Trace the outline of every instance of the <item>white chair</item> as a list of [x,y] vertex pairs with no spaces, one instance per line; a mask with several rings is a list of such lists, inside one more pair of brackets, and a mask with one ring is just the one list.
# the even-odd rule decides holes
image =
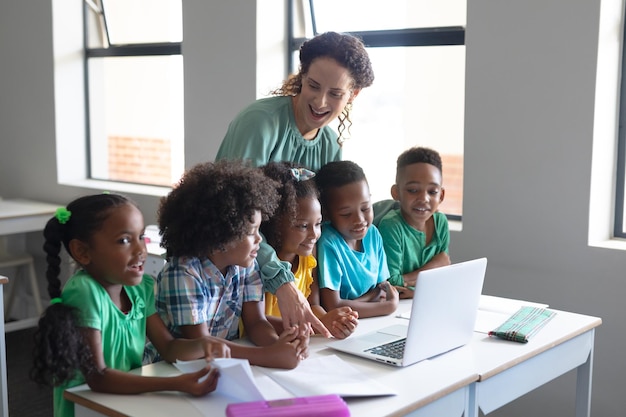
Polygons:
[[5,307],[4,312],[5,318],[9,320],[15,297],[17,288],[27,275],[30,282],[31,290],[38,316],[42,315],[43,309],[35,268],[33,255],[28,254],[24,254],[22,255],[0,257],[0,268],[16,268],[16,270],[10,290],[8,302]]

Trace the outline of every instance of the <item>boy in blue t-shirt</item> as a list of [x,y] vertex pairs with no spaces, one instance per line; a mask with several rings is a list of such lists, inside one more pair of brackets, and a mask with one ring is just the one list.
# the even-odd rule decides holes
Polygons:
[[376,227],[372,225],[373,215],[369,186],[362,169],[352,161],[335,161],[324,165],[318,172],[315,178],[320,194],[324,222],[321,236],[317,244],[320,296],[322,306],[328,311],[337,308],[347,306],[358,313],[359,318],[386,315],[394,312],[398,304],[398,292],[387,280],[389,276],[385,254],[381,237]]

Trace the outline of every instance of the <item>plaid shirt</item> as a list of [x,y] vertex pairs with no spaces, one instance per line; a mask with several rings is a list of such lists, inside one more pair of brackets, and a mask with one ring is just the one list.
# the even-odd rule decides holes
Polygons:
[[235,266],[229,267],[225,277],[208,258],[173,257],[166,265],[157,278],[157,288],[156,307],[166,326],[175,337],[182,337],[180,326],[207,323],[210,335],[232,340],[239,337],[238,324],[244,302],[263,300],[263,286],[256,261],[253,266],[246,268]]

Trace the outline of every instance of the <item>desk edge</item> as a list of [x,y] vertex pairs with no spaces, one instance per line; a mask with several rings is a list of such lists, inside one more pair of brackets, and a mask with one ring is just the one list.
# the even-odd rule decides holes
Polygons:
[[483,374],[479,374],[479,382],[483,381],[517,365],[527,360],[566,342],[588,332],[593,330],[602,324],[602,319],[596,317],[594,321],[572,333],[562,337],[556,340],[552,343],[541,347],[526,354],[520,357],[515,360],[500,366]]
[[123,414],[111,409],[100,403],[91,400],[75,393],[71,391],[65,390],[62,396],[67,400],[72,402],[76,405],[77,404],[99,413],[104,415],[108,417],[131,417],[126,414]]

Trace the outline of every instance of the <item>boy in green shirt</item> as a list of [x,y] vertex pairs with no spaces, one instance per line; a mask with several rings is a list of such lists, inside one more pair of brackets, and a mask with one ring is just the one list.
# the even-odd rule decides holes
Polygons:
[[397,287],[401,298],[412,298],[414,287],[420,271],[451,264],[448,252],[449,238],[448,222],[445,214],[438,212],[438,206],[444,199],[445,191],[442,185],[442,165],[440,155],[432,149],[421,147],[414,147],[403,152],[397,159],[396,183],[392,186],[391,193],[393,199],[399,202],[400,208],[391,210],[381,219],[378,227],[383,239],[383,243],[387,258],[390,275],[389,282]]

